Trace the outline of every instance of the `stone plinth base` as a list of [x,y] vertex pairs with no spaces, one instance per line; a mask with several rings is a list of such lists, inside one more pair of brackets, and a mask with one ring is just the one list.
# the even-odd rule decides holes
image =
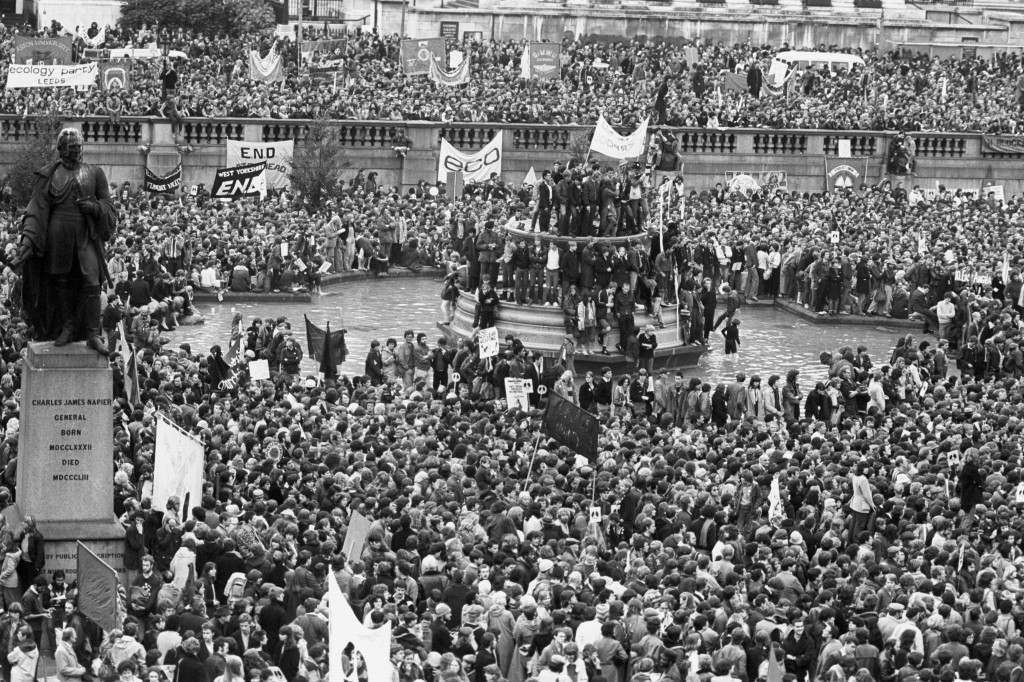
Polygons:
[[63,522],[42,522],[37,524],[45,540],[45,561],[44,572],[48,577],[57,569],[65,571],[67,583],[73,582],[77,573],[77,544],[80,540],[92,551],[118,572],[121,582],[125,585],[125,568],[124,564],[125,542],[125,531],[119,522],[113,520],[107,523],[67,521]]

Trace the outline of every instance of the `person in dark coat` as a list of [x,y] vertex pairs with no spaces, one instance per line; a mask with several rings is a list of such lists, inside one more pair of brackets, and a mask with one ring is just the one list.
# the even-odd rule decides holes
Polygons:
[[174,682],[211,682],[205,665],[198,658],[200,643],[195,637],[189,637],[182,644],[183,654],[177,663]]
[[221,348],[218,344],[211,347],[207,362],[208,382],[212,390],[216,390],[222,382],[231,378],[231,369],[223,357]]
[[[263,607],[258,614],[258,620],[261,627],[266,633],[279,633],[286,620],[286,614],[283,603],[284,592],[280,587],[271,587],[270,596],[270,603]],[[272,658],[276,660],[280,654],[282,643],[279,637],[272,637],[267,644],[267,648]]]
[[958,478],[958,483],[962,509],[969,514],[974,510],[975,506],[982,503],[984,490],[984,480],[979,470],[973,454],[967,454]]
[[377,386],[383,382],[383,361],[379,341],[375,339],[371,343],[371,347],[366,357],[364,370],[372,385]]
[[830,398],[826,392],[826,388],[824,382],[818,382],[812,392],[808,394],[805,404],[804,409],[807,418],[828,422],[831,417],[832,409],[832,403]]

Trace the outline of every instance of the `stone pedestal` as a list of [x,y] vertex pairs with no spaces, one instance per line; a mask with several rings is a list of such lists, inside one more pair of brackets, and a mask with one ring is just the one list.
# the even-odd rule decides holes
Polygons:
[[113,465],[112,371],[106,359],[79,342],[56,349],[50,342],[30,343],[23,372],[18,452],[16,501],[20,514],[33,516],[45,539],[46,573],[62,568],[72,581],[76,570],[75,542],[79,539],[117,570],[123,574],[124,532],[113,513]]

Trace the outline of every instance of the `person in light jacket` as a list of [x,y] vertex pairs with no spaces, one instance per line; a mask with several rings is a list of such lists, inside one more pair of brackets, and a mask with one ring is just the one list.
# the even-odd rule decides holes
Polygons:
[[62,633],[62,640],[58,646],[55,655],[57,676],[60,682],[72,682],[83,679],[86,673],[86,668],[79,663],[74,647],[76,639],[76,631],[72,628],[65,628]]
[[15,645],[7,657],[11,667],[9,682],[35,682],[37,668],[39,660],[39,650],[35,643],[32,629],[27,625],[23,625],[17,630],[15,638]]
[[865,474],[867,466],[863,463],[859,463],[850,479],[853,492],[850,502],[851,516],[850,538],[855,542],[861,532],[867,529],[869,518],[875,507],[869,482]]

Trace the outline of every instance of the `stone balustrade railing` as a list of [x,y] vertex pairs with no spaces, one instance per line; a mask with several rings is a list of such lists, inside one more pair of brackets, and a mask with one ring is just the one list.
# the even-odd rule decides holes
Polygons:
[[[441,138],[466,151],[480,148],[499,131],[503,131],[504,170],[514,183],[528,167],[542,168],[588,147],[592,126],[497,123],[453,123],[392,120],[366,121],[329,121],[337,141],[357,167],[379,169],[388,182],[405,186],[432,175]],[[700,189],[721,180],[727,171],[785,170],[791,179],[790,189],[820,191],[823,156],[837,156],[842,142],[849,141],[852,157],[867,159],[867,180],[874,184],[884,172],[884,161],[893,132],[738,128],[715,129],[673,128],[689,184]],[[176,132],[168,119],[155,117],[125,117],[116,122],[104,117],[69,118],[66,124],[81,127],[87,144],[101,146],[106,165],[124,170],[120,175],[133,179],[140,164],[139,145],[158,147],[190,146],[194,152],[185,164],[186,177],[207,177],[217,166],[218,151],[229,138],[260,142],[293,139],[303,144],[315,122],[307,120],[187,118]],[[930,167],[935,171],[922,173],[927,182],[950,180],[953,187],[986,179],[1005,180],[1007,192],[1023,190],[1017,169],[1024,154],[1000,153],[986,148],[981,133],[913,133],[917,144],[918,174]],[[34,119],[5,114],[0,117],[0,147],[6,151],[38,134]],[[401,158],[392,149],[399,145],[410,148]]]
[[[434,149],[442,136],[458,148],[480,148],[500,130],[505,131],[505,152],[532,151],[556,152],[569,150],[576,138],[589,139],[592,126],[497,123],[454,123],[407,121],[339,121],[330,121],[341,147],[360,148],[390,148],[397,137],[409,137],[415,150],[417,139]],[[677,135],[680,154],[750,154],[772,156],[837,155],[840,139],[850,139],[852,156],[875,156],[884,152],[893,133],[876,131],[782,130],[750,128],[699,129],[691,128],[666,128]],[[192,118],[184,121],[182,133],[184,141],[193,145],[220,145],[230,138],[256,141],[305,140],[313,121],[305,120]],[[81,128],[87,143],[151,143],[170,133],[169,119],[154,117],[124,117],[117,123],[105,117],[68,118],[67,123]],[[963,158],[974,148],[980,151],[980,133],[913,133],[921,157]],[[0,143],[20,142],[37,134],[34,118],[14,115],[0,115]]]

